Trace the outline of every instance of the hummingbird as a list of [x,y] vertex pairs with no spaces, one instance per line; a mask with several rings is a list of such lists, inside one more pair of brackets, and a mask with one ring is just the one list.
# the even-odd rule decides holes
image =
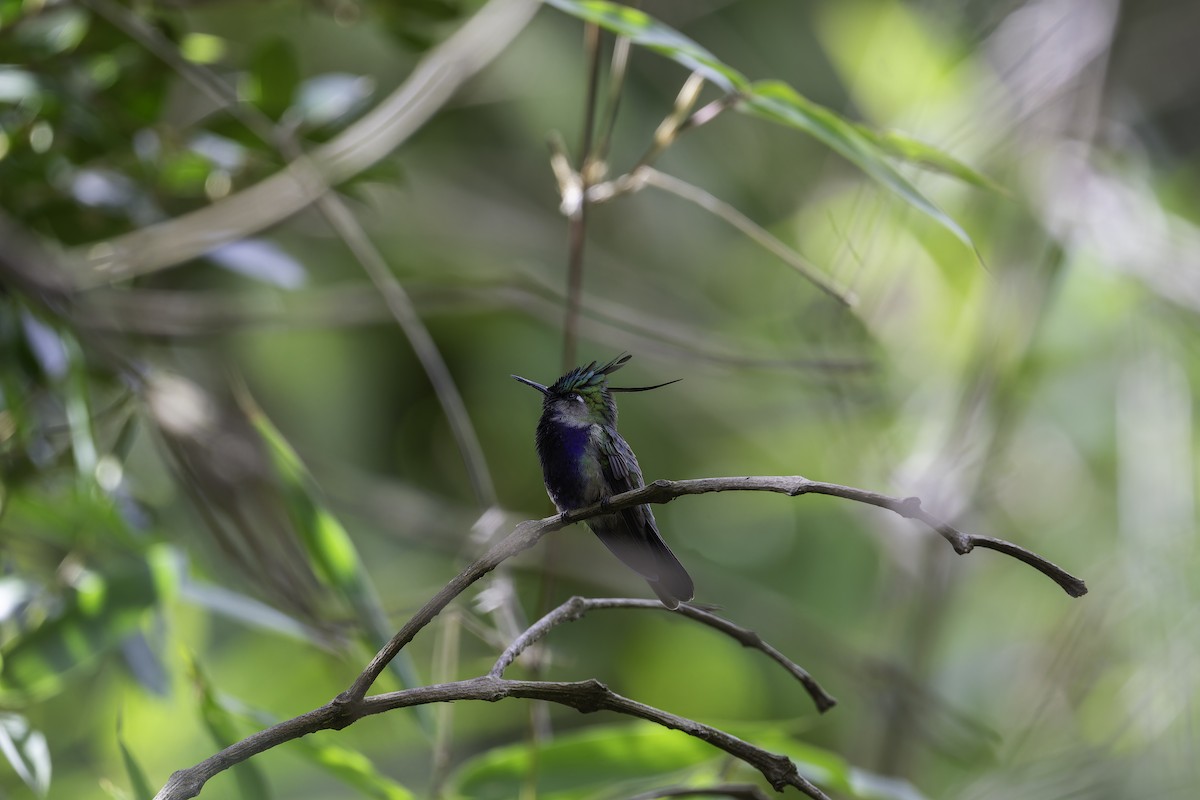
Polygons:
[[[672,381],[648,387],[624,388],[608,386],[608,376],[628,362],[632,356],[623,353],[599,368],[595,362],[572,369],[548,387],[514,374],[512,378],[535,389],[543,395],[543,407],[534,438],[547,492],[559,512],[578,509],[644,485],[642,473],[632,449],[617,431],[617,407],[612,393],[649,391],[678,381]],[[644,577],[663,604],[672,609],[694,597],[693,580],[661,537],[649,505],[640,505],[587,519],[587,525],[616,557]]]

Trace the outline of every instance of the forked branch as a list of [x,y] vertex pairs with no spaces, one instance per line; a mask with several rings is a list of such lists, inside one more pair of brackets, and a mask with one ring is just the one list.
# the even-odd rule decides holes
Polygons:
[[[498,677],[518,653],[555,625],[568,620],[572,612],[561,607],[528,630],[501,655],[489,676],[367,697],[366,692],[397,653],[463,591],[507,559],[535,545],[542,536],[587,518],[646,503],[665,503],[679,496],[729,491],[769,491],[788,495],[823,494],[879,507],[919,521],[942,535],[962,555],[980,546],[1010,555],[1047,575],[1074,598],[1087,593],[1084,582],[1043,557],[1005,540],[965,533],[926,512],[917,497],[899,498],[848,486],[809,480],[800,476],[746,476],[673,481],[661,480],[588,507],[535,521],[525,521],[452,580],[427,602],[372,660],[349,688],[324,706],[252,735],[191,768],[176,772],[155,800],[179,800],[196,796],[210,777],[265,750],[320,730],[341,729],[363,717],[396,708],[467,699],[494,701],[510,697],[544,700],[570,706],[582,712],[609,710],[651,721],[704,740],[759,770],[776,789],[794,785],[813,799],[826,797],[819,789],[798,774],[792,762],[718,730],[620,696],[595,680],[569,683],[509,680]],[[748,646],[756,647],[786,667],[791,663],[764,643],[754,633],[694,607],[683,606],[677,612],[722,630]],[[644,607],[652,601],[598,600],[585,602],[583,608]],[[793,664],[789,669],[803,682],[804,671]]]

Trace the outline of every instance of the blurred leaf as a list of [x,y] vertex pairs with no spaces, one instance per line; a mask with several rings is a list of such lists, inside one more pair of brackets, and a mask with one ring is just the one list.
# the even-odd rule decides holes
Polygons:
[[14,105],[33,100],[39,95],[40,91],[36,76],[32,73],[15,67],[5,65],[0,67],[0,102],[14,104]]
[[[191,664],[191,676],[199,695],[199,709],[202,721],[215,745],[222,750],[243,738],[232,714],[219,699],[197,661],[193,660]],[[240,796],[245,800],[265,800],[271,796],[268,784],[261,770],[252,759],[233,765],[230,769],[238,785]]]
[[[402,785],[379,773],[369,759],[359,751],[337,745],[334,739],[327,737],[304,737],[288,742],[288,747],[304,751],[306,763],[316,765],[345,783],[357,789],[364,795],[382,800],[412,800],[417,796]],[[245,718],[262,727],[269,727],[278,723],[278,718],[260,709],[250,707],[236,699],[225,695],[215,695],[214,700],[220,703],[227,713]]]
[[358,110],[365,108],[375,89],[375,82],[371,77],[346,73],[328,73],[305,80],[300,86],[290,113],[296,116],[302,128],[307,129],[318,128],[345,120]]
[[209,64],[216,63],[225,55],[226,49],[225,40],[214,35],[196,32],[184,34],[180,42],[180,53],[186,59],[198,64]]
[[129,778],[132,795],[135,800],[152,800],[155,791],[147,779],[143,770],[124,740],[123,731],[123,718],[118,714],[116,729],[116,738],[126,772]]
[[59,379],[66,375],[69,361],[67,347],[59,333],[51,326],[42,321],[31,313],[23,309],[20,316],[25,341],[40,367],[46,376],[53,379]]
[[654,19],[641,10],[603,0],[545,0],[546,3],[582,20],[593,23],[614,33],[627,37],[634,43],[658,53],[701,75],[727,92],[743,91],[749,87],[748,79],[738,71],[724,63],[694,41]]
[[[33,598],[35,587],[31,582],[16,576],[5,576],[0,579],[0,623],[10,620]],[[4,496],[0,494],[0,500]]]
[[850,765],[842,756],[820,747],[801,741],[781,730],[778,725],[747,725],[738,723],[725,728],[730,732],[760,747],[789,757],[805,777],[827,789],[834,790],[849,797],[865,800],[928,800],[907,781],[876,774]]
[[75,465],[81,479],[81,486],[86,487],[94,484],[96,466],[99,458],[95,437],[89,394],[89,383],[86,364],[79,343],[71,336],[64,336],[63,340],[68,354],[68,372],[64,400]]
[[942,150],[895,130],[879,131],[872,129],[869,125],[855,125],[861,133],[889,155],[929,169],[949,175],[969,184],[1007,196],[1009,192],[1002,186]]
[[51,778],[51,763],[49,750],[44,735],[31,727],[24,717],[14,713],[0,712],[0,751],[24,783],[40,796],[44,796],[48,790]]
[[320,644],[320,637],[311,629],[292,617],[270,606],[244,594],[216,585],[202,584],[186,578],[179,587],[180,598],[213,613],[221,614],[243,624],[312,644]]
[[[247,415],[262,437],[282,488],[284,502],[314,564],[316,573],[345,599],[367,631],[366,641],[372,649],[378,650],[390,639],[394,632],[348,533],[322,502],[315,482],[294,450],[246,392],[238,393]],[[389,663],[389,668],[406,687],[422,685],[409,655],[402,651]],[[416,711],[426,730],[431,730],[432,718],[427,706],[419,706]]]
[[31,17],[16,28],[16,37],[18,42],[28,48],[31,52],[46,56],[61,54],[75,49],[83,39],[88,29],[90,20],[88,15],[83,9],[67,6],[44,12]]
[[220,247],[209,252],[206,257],[226,269],[284,289],[298,289],[306,283],[307,274],[302,264],[272,242],[261,239],[243,239]]
[[168,192],[182,196],[198,196],[203,194],[204,186],[213,167],[212,162],[206,157],[191,150],[181,150],[165,156],[158,174],[159,185]]
[[170,591],[177,579],[175,567],[165,549],[154,548],[145,561],[103,574],[81,568],[71,587],[62,601],[62,609],[55,615],[19,634],[5,644],[0,665],[0,698],[10,701],[44,697],[56,693],[75,671],[91,663],[117,646],[126,635],[137,626],[144,612]]
[[160,655],[152,646],[143,631],[136,630],[121,640],[120,647],[124,662],[129,671],[140,686],[150,693],[163,697],[169,695],[170,683],[166,668]]
[[857,125],[846,120],[829,109],[809,100],[781,81],[758,81],[751,85],[739,103],[738,108],[776,122],[804,131],[844,156],[874,179],[935,221],[974,251],[975,245],[966,232],[951,218],[926,198],[887,161],[888,153],[864,134]]
[[501,746],[480,754],[462,764],[449,781],[454,796],[482,800],[507,800],[521,795],[535,761],[538,784],[536,795],[543,800],[563,800],[592,795],[598,788],[611,787],[618,782],[657,777],[722,759],[725,754],[710,745],[680,732],[645,723],[603,726],[557,736],[553,741],[541,744],[534,753],[526,744]]
[[273,120],[278,120],[292,104],[300,78],[300,69],[294,49],[288,40],[278,36],[270,39],[257,49],[251,61],[250,68],[257,85],[256,105]]
[[450,21],[462,15],[462,0],[407,0],[401,3],[388,3],[376,4],[373,11],[379,18],[383,28],[404,43],[416,49],[423,50],[431,47],[434,42],[434,33],[437,23]]
[[309,762],[318,766],[348,785],[358,790],[362,795],[380,800],[415,800],[416,795],[405,787],[378,772],[371,760],[361,752],[308,737],[296,741],[297,745],[307,752]]

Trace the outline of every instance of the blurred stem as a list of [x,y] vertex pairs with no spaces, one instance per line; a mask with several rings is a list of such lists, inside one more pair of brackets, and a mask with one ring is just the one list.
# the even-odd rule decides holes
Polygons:
[[[596,149],[598,159],[607,160],[611,147],[611,141],[620,105],[620,101],[631,50],[631,42],[628,37],[618,36],[615,41],[609,71],[610,75],[604,119],[601,126],[602,134]],[[633,3],[634,8],[641,3]]]
[[[435,799],[442,796],[444,784],[450,768],[450,751],[453,733],[453,704],[447,703],[438,705],[435,716],[435,725],[432,756],[432,771],[430,797]],[[448,613],[441,627],[434,670],[434,680],[439,683],[447,683],[455,680],[458,668],[462,617],[460,613]]]
[[446,416],[466,467],[477,503],[483,511],[498,504],[495,489],[482,448],[456,383],[432,336],[418,314],[407,292],[391,272],[385,260],[341,199],[331,192],[325,191],[315,200],[318,208],[353,254],[383,297],[394,318],[404,332],[427,375]]
[[582,292],[584,250],[586,237],[587,211],[587,189],[592,181],[593,164],[597,163],[592,152],[600,67],[600,28],[592,22],[584,26],[585,50],[588,55],[588,73],[579,167],[578,171],[581,182],[581,198],[577,208],[572,209],[568,222],[568,276],[567,305],[565,314],[562,371],[566,371],[575,366],[578,334],[578,324]]

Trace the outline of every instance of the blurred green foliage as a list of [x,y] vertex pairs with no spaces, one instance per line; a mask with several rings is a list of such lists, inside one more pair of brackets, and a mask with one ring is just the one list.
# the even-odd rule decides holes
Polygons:
[[[552,380],[561,370],[567,232],[543,142],[556,129],[578,164],[587,68],[578,16],[604,25],[602,99],[614,29],[635,42],[606,165],[612,179],[652,152],[655,167],[741,212],[854,303],[841,305],[704,205],[647,185],[588,211],[580,360],[634,352],[629,384],[684,377],[677,387],[621,398],[621,426],[648,478],[791,473],[909,496],[965,529],[1017,541],[1087,578],[1092,593],[1075,602],[1026,566],[988,551],[957,559],[940,538],[903,520],[828,498],[725,494],[681,499],[655,511],[665,536],[696,578],[699,600],[760,634],[818,678],[841,702],[822,717],[783,671],[725,638],[663,614],[599,613],[550,633],[540,674],[550,680],[600,679],[625,696],[715,725],[789,757],[836,798],[1192,797],[1197,685],[1194,385],[1200,378],[1200,195],[1189,3],[1111,4],[1086,0],[641,3],[550,0],[515,41],[404,144],[335,190],[417,307],[448,366],[483,446],[502,509],[479,509],[438,396],[348,242],[315,209],[189,260],[122,281],[80,265],[127,233],[211,207],[283,169],[298,151],[338,139],[484,4],[445,0],[234,3],[0,0],[0,755],[0,796],[141,798],[227,742],[321,704],[346,687],[389,633],[512,522],[549,513],[531,443],[538,406],[508,375]],[[203,796],[622,798],[659,787],[762,779],[681,732],[551,709],[553,738],[530,748],[528,705],[457,704],[438,716],[392,713],[292,743],[214,779]],[[457,603],[468,637],[451,649],[437,626],[417,638],[376,690],[482,674],[515,631],[571,594],[641,594],[645,585],[572,527]],[[694,107],[728,100],[728,111],[654,149],[653,137],[693,68],[709,80]]]

